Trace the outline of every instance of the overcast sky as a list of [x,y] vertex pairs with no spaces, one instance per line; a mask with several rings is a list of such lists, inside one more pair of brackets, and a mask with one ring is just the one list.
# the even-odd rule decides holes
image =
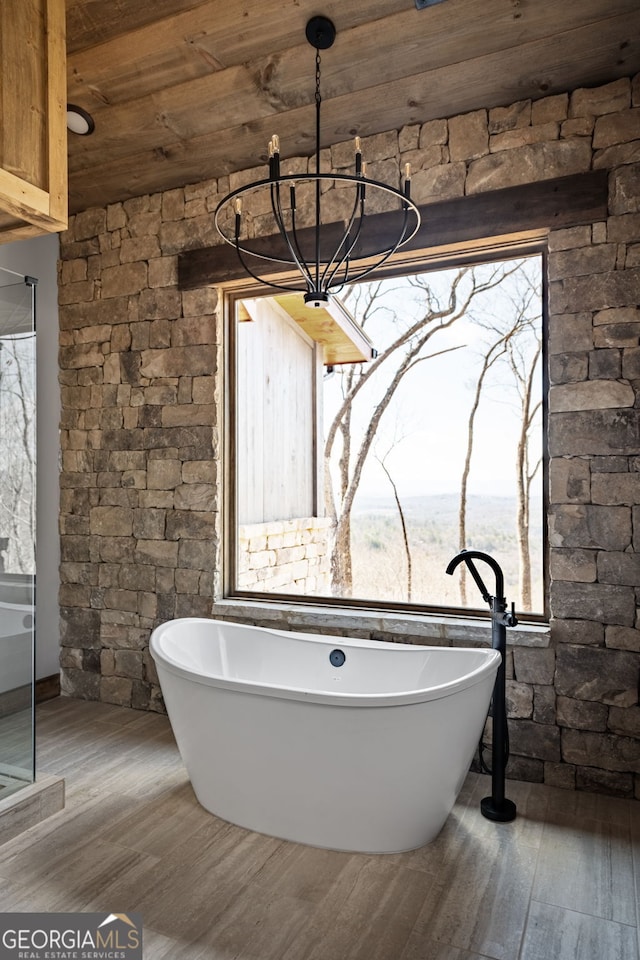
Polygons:
[[[483,339],[487,334],[477,325],[465,318],[431,339],[429,353],[456,346],[462,348],[422,363],[406,375],[382,420],[375,449],[380,457],[387,455],[386,463],[403,497],[458,492],[463,468],[469,416],[478,374]],[[470,494],[515,495],[514,459],[519,425],[519,412],[509,369],[501,365],[488,381],[476,419],[473,456],[469,484]],[[359,492],[361,496],[391,496],[390,484],[372,453],[364,470]],[[493,291],[476,305],[483,316],[503,320],[512,314],[508,300],[514,293],[513,282],[507,280],[504,293]],[[415,291],[399,292],[397,279],[386,284],[397,289],[387,296],[391,307],[404,314],[411,312]],[[358,405],[354,418],[355,430],[368,419],[383,387],[380,382]],[[389,319],[381,315],[370,325],[369,334],[376,345],[383,348],[391,327]],[[328,418],[339,398],[339,376],[334,376],[325,383],[325,408]],[[540,270],[540,257],[529,259],[527,270],[534,275]],[[448,289],[449,279],[445,274],[440,281],[432,276],[432,284],[442,283],[442,291]],[[538,378],[538,397],[541,390],[541,372]]]

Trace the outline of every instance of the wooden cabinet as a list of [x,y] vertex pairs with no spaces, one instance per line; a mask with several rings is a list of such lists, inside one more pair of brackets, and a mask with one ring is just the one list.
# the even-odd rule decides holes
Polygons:
[[67,224],[67,165],[65,11],[64,0],[0,0],[0,243],[66,229]]

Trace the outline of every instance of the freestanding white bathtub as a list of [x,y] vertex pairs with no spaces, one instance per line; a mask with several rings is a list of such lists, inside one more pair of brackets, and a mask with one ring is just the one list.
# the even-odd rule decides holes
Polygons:
[[198,800],[207,810],[237,825],[288,840],[340,850],[373,853],[397,852],[419,847],[435,837],[449,814],[468,770],[487,713],[500,654],[490,649],[441,648],[292,633],[205,619],[187,618],[170,621],[154,630],[150,642],[172,728]]

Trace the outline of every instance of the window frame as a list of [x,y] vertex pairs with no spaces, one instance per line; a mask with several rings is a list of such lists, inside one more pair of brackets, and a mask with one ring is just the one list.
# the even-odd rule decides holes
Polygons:
[[[236,454],[236,415],[235,404],[237,395],[235,322],[237,301],[251,297],[268,296],[278,291],[245,279],[222,286],[220,293],[223,303],[224,344],[222,514],[223,519],[222,594],[216,603],[235,602],[260,605],[291,606],[298,608],[332,610],[337,615],[348,613],[380,615],[385,613],[448,620],[486,621],[487,607],[456,607],[407,602],[243,590],[236,586],[238,569],[237,556],[238,527],[235,476]],[[542,342],[542,505],[543,519],[542,542],[542,569],[544,608],[542,613],[522,612],[520,623],[547,626],[550,619],[549,596],[550,591],[548,522],[549,496],[548,409],[549,405],[548,342],[549,329],[548,264],[547,230],[522,239],[496,238],[490,243],[456,245],[455,249],[427,249],[396,257],[383,268],[370,276],[368,280],[390,278],[537,255],[541,257]]]

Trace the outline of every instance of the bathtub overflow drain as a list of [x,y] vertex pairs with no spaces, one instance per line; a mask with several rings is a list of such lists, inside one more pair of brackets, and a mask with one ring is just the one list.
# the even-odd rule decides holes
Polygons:
[[330,654],[329,658],[331,663],[335,667],[341,667],[344,663],[346,659],[346,655],[342,650],[338,649],[334,649]]

